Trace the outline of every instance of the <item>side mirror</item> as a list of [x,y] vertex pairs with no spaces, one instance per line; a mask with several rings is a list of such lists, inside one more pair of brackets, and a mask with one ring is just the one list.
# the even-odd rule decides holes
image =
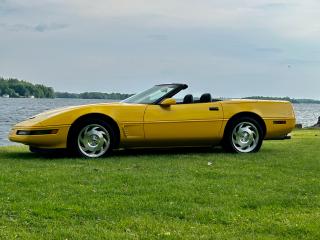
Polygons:
[[163,100],[160,104],[160,105],[164,107],[168,107],[172,105],[175,105],[176,104],[176,100],[172,98],[167,98]]

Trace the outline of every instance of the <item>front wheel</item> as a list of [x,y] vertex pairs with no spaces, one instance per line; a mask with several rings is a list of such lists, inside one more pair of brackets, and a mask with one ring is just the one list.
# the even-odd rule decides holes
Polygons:
[[92,119],[86,119],[73,127],[73,131],[71,132],[70,147],[69,145],[70,150],[78,155],[89,158],[97,158],[108,154],[112,151],[114,144],[114,132],[112,128],[105,122],[101,120],[97,119],[96,120]]
[[241,153],[245,153],[258,152],[261,147],[263,139],[263,132],[261,127],[259,123],[255,119],[248,117],[242,117],[232,122],[226,131],[225,136],[223,143],[225,149],[231,152]]

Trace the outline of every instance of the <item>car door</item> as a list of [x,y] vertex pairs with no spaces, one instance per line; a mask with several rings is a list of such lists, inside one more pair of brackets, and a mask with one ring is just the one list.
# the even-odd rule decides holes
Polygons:
[[166,107],[158,105],[148,105],[145,112],[144,119],[145,142],[151,146],[178,146],[201,145],[213,144],[221,140],[221,131],[223,115],[222,107],[219,102],[212,102],[208,103],[177,104]]

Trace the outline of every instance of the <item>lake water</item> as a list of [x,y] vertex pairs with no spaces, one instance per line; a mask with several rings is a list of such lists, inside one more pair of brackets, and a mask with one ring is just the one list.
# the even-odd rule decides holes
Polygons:
[[[8,145],[12,144],[7,139],[8,134],[11,126],[29,117],[44,111],[55,108],[66,106],[79,105],[86,104],[103,102],[107,102],[109,100],[102,100],[96,99],[92,100],[84,99],[26,99],[22,98],[18,99],[10,98],[0,98],[0,146]],[[317,121],[319,115],[320,117],[320,104],[295,104],[294,106],[298,124],[299,123],[302,123],[304,127],[314,125]]]

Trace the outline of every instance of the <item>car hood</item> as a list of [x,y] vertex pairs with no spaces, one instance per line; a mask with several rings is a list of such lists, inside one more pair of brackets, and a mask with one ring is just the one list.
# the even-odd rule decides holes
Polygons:
[[115,102],[113,103],[106,103],[90,104],[74,106],[63,107],[50,110],[40,113],[29,118],[15,125],[14,127],[33,127],[42,126],[42,122],[47,119],[57,116],[64,113],[71,112],[78,109],[93,108],[105,106],[111,107],[115,106],[114,107],[126,104],[126,103]]

